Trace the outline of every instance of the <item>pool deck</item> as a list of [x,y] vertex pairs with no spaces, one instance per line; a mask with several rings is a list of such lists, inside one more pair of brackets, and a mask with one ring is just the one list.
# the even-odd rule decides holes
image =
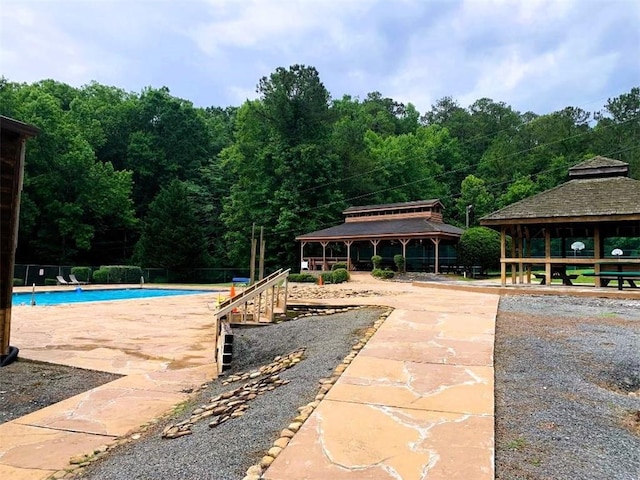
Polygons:
[[[593,295],[640,299],[638,292],[597,291],[593,288],[547,286],[504,289],[494,284],[435,283],[415,284],[376,281],[367,274],[357,274],[347,288],[368,292],[369,297],[331,298],[342,286],[311,287],[323,292],[322,304],[387,305],[395,309],[367,343],[305,423],[264,474],[264,479],[385,479],[494,478],[494,444],[493,351],[495,320],[500,294],[508,293]],[[7,423],[0,425],[0,477],[15,480],[45,480],[69,467],[71,457],[103,450],[106,445],[128,437],[142,425],[170,412],[173,406],[189,398],[189,391],[217,377],[213,358],[213,316],[209,305],[217,300],[218,293],[207,295],[185,296],[47,307],[13,307],[12,344],[21,348],[19,357],[122,374],[122,378]]]

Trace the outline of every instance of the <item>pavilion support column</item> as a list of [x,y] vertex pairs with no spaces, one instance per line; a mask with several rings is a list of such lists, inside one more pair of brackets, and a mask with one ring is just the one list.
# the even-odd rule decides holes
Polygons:
[[368,240],[372,243],[373,247],[373,256],[376,256],[377,254],[377,245],[379,244],[380,240],[378,239],[370,239],[372,240]]
[[438,274],[439,272],[439,244],[441,239],[439,238],[431,238],[431,240],[434,244],[435,245],[434,266],[434,273]]
[[406,271],[406,247],[407,245],[410,241],[410,239],[400,239],[399,241],[401,242],[402,246],[403,266],[403,271],[407,272]]
[[594,278],[594,283],[595,287],[601,287],[601,281],[599,276],[598,276],[601,270],[601,266],[598,262],[602,257],[602,242],[600,234],[600,230],[598,224],[594,228],[594,261],[595,259],[594,268],[594,272],[596,275]]
[[517,227],[518,249],[518,254],[519,262],[518,267],[519,283],[522,284],[524,283],[524,267],[523,263],[524,251],[524,243],[521,225]]
[[305,241],[301,241],[301,263],[300,270],[302,270],[302,263],[304,260],[304,247],[306,246],[306,242]]
[[[511,236],[512,240],[511,245],[511,257],[512,259],[517,257],[516,250],[517,236],[515,233],[515,229],[512,225],[511,230]],[[517,284],[517,271],[516,264],[512,260],[511,267],[511,280],[512,284]]]
[[323,251],[322,270],[323,271],[327,270],[326,269],[326,248],[329,242],[325,241],[321,241],[320,243],[321,243]]
[[346,244],[347,250],[347,270],[350,271],[351,269],[351,251],[350,253],[351,246],[353,243],[353,241],[349,241],[344,241],[345,246]]
[[500,233],[500,254],[501,260],[500,264],[501,268],[501,284],[503,287],[506,286],[506,262],[505,264],[506,258],[506,228],[502,225]]
[[551,256],[551,232],[550,227],[546,227],[544,232],[545,238],[545,273],[546,285],[550,287],[552,279]]
[[[525,234],[526,246],[526,251],[525,255],[526,259],[530,261],[531,257],[531,242],[530,231],[528,227],[525,227],[524,230]],[[531,282],[531,265],[529,262],[526,269],[527,273],[527,283],[530,284]]]

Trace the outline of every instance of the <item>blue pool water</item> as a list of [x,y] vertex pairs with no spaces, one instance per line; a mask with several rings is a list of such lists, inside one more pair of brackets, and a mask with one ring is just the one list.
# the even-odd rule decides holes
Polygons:
[[[35,291],[35,300],[36,306],[67,304],[85,302],[106,301],[159,297],[212,293],[216,292],[216,290],[197,290],[140,288],[122,289],[84,290],[81,288],[77,288],[68,291],[42,292]],[[16,306],[21,305],[31,305],[32,297],[32,293],[13,293],[12,305]]]

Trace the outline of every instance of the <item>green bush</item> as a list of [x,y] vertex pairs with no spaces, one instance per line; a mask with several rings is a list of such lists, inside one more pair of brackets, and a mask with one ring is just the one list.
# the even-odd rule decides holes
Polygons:
[[58,283],[57,279],[49,278],[45,278],[44,284],[47,286],[53,286],[58,285]]
[[374,255],[371,259],[373,266],[373,270],[379,270],[381,266],[382,261],[382,257],[379,255]]
[[302,273],[298,274],[289,274],[288,279],[288,281],[298,283],[314,283],[318,280],[317,279],[313,274],[307,273]]
[[137,266],[101,266],[100,269],[93,272],[93,280],[97,283],[139,283],[143,273],[141,268]]
[[383,270],[379,268],[372,270],[372,275],[377,278],[386,279],[390,279],[394,277],[394,272],[390,270]]
[[473,272],[473,266],[479,266],[482,274],[489,268],[500,266],[500,235],[497,231],[484,227],[474,227],[466,230],[461,237],[457,248],[458,252],[458,263],[463,265],[468,272]]
[[347,264],[344,262],[339,262],[334,264],[333,264],[331,268],[332,271],[339,269],[345,269],[347,268]]
[[404,267],[405,259],[403,255],[397,254],[398,255],[394,255],[393,259],[399,273],[404,273]]
[[20,278],[13,278],[13,286],[24,286],[24,280]]
[[73,274],[79,282],[89,282],[89,281],[91,277],[91,268],[89,267],[72,267],[71,270],[71,274]]
[[350,277],[349,273],[346,268],[339,268],[332,271],[332,283],[336,284],[341,283],[348,281]]
[[323,282],[323,284],[329,284],[334,283],[333,280],[333,272],[324,272],[320,274]]

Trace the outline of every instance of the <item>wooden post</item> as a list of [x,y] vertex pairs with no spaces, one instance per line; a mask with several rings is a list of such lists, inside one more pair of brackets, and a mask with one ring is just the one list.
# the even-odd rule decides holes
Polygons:
[[262,280],[264,277],[264,268],[265,248],[266,244],[264,238],[264,234],[263,232],[264,228],[262,225],[260,228],[260,246],[259,269],[259,278],[257,279]]
[[[517,235],[515,234],[515,230],[514,226],[511,226],[511,236],[512,240],[511,245],[511,259],[516,258],[516,251]],[[511,274],[512,284],[516,284],[516,265],[512,260],[511,267]]]
[[402,245],[403,267],[403,271],[406,272],[406,247],[407,245],[410,241],[410,239],[400,239],[400,241]]
[[251,243],[251,252],[250,275],[250,280],[249,285],[253,284],[255,279],[255,271],[256,251],[257,245],[255,237],[255,223],[252,224]]
[[501,253],[500,252],[501,259],[501,284],[503,287],[506,286],[506,227],[502,225],[500,235],[500,239],[501,245],[500,243]]
[[523,263],[524,251],[523,252],[524,246],[523,237],[521,227],[522,226],[518,225],[517,230],[518,244],[519,272],[519,283],[522,284],[524,283],[524,267]]
[[[530,262],[531,260],[531,240],[530,231],[528,227],[525,227],[526,249],[526,257]],[[531,265],[529,262],[526,269],[527,271],[527,283],[530,284],[531,282]]]
[[435,245],[434,266],[434,273],[439,273],[439,248],[440,238],[436,237],[437,238],[431,238],[431,240],[434,244]]
[[323,242],[320,242],[322,246],[323,252],[322,271],[325,271],[326,269],[326,246],[327,246],[329,242],[325,241],[321,241]]
[[[300,268],[300,272],[302,272],[302,263],[304,260],[304,248],[306,244],[306,242],[305,241],[301,241],[301,251]],[[310,267],[309,264],[308,267]]]
[[373,256],[377,255],[377,246],[380,241],[379,239],[371,239],[370,242],[372,243],[373,247]]
[[596,274],[594,278],[594,287],[601,287],[601,281],[599,276],[598,276],[601,270],[601,266],[598,262],[602,257],[602,243],[600,234],[600,230],[597,224],[594,228],[594,273]]
[[545,271],[546,285],[550,287],[552,279],[551,256],[551,234],[550,227],[546,227],[545,230]]
[[348,271],[351,270],[351,265],[350,248],[353,242],[354,241],[344,241],[344,242],[347,247],[347,269]]

